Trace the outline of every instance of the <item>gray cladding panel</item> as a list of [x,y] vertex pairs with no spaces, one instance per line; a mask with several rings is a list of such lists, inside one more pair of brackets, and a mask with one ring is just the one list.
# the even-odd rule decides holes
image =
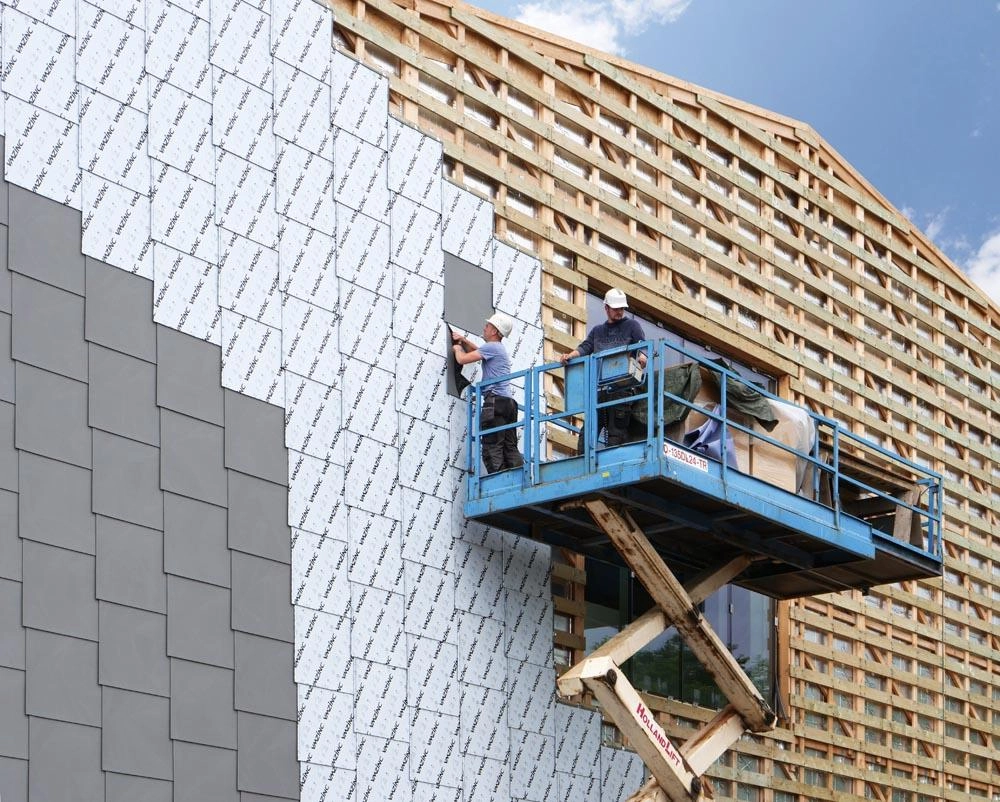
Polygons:
[[289,565],[244,554],[232,552],[232,625],[235,630],[286,641],[294,643],[294,620],[291,599],[291,574]]
[[224,464],[224,428],[164,409],[161,413],[161,472],[163,489],[222,506],[227,503],[227,479]]
[[[9,313],[12,308],[11,285],[11,274],[8,269],[7,263],[8,247],[8,227],[4,223],[0,228],[0,312]],[[6,185],[0,185],[0,191],[6,199]]]
[[287,521],[287,488],[282,485],[276,484],[231,470],[229,474],[229,503],[228,544],[230,548],[270,559],[287,563],[291,561],[291,534]]
[[0,757],[0,787],[4,802],[28,802],[28,762],[24,760]]
[[25,669],[25,642],[26,632],[21,623],[21,583],[5,579],[0,579],[0,666],[19,669]]
[[9,270],[21,273],[80,295],[84,295],[85,279],[85,262],[80,246],[81,214],[71,208],[15,185],[9,187]]
[[18,493],[0,490],[0,578],[10,579],[20,581],[22,577],[22,548],[20,539],[18,535]]
[[[11,315],[7,313],[0,313],[0,400],[11,402],[15,401],[15,364],[11,355]],[[2,284],[5,278],[4,274],[0,271],[0,284]]]
[[27,633],[26,681],[26,711],[29,715],[94,726],[101,725],[101,690],[98,684],[97,659],[97,644],[91,641],[29,629]]
[[15,446],[15,430],[16,418],[14,405],[0,401],[0,489],[18,491],[18,456]]
[[287,485],[288,479],[288,453],[284,443],[284,425],[283,412],[281,408],[227,389],[225,393],[225,463],[227,467],[277,483]]
[[104,794],[104,776],[101,770],[101,729],[97,728],[32,717],[30,723],[29,799],[34,800],[100,800]]
[[170,683],[169,660],[166,655],[166,616],[144,610],[103,602],[99,602],[100,641],[98,675],[100,685],[165,696],[170,696]]
[[159,414],[156,404],[156,367],[148,362],[96,345],[90,345],[89,422],[93,427],[152,445],[159,445]]
[[[20,535],[24,538],[90,554],[95,554],[95,517],[91,511],[92,502],[91,471],[62,462],[23,452],[20,454],[19,489]],[[53,503],[52,488],[59,488],[59,503]]]
[[163,613],[167,610],[166,589],[166,577],[163,570],[163,536],[161,532],[110,518],[99,517],[97,526],[96,595],[102,600]]
[[243,791],[297,799],[299,787],[298,763],[296,757],[296,727],[293,722],[241,712],[238,716],[238,788]]
[[153,283],[145,278],[131,275],[122,270],[87,257],[86,272],[86,321],[85,336],[88,341],[152,362],[156,362],[157,346],[157,328],[152,320]]
[[234,636],[230,621],[230,590],[173,576],[168,576],[168,655],[229,668],[234,666]]
[[182,333],[157,325],[157,403],[161,406],[212,423],[222,425],[224,421],[224,406],[221,382],[221,351],[219,347]]
[[172,752],[169,734],[169,700],[161,697],[105,687],[103,694],[102,768],[120,773],[133,774],[160,779],[172,779]]
[[230,586],[231,561],[227,540],[227,509],[179,495],[164,493],[164,568],[167,573],[226,587]]
[[91,433],[87,419],[87,384],[18,362],[16,369],[16,383],[18,400],[16,422],[16,447],[20,449],[87,468],[91,465]]
[[492,273],[449,253],[444,253],[444,317],[449,323],[477,335],[481,333],[486,319],[493,314]]
[[202,802],[207,799],[216,802],[240,802],[236,787],[237,753],[231,750],[174,741],[174,802]]
[[0,756],[14,758],[28,758],[29,720],[24,710],[25,682],[25,671],[7,668],[0,668]]
[[23,541],[23,622],[26,626],[97,641],[98,613],[95,592],[95,560],[92,556],[29,541]]
[[12,355],[14,359],[81,381],[87,381],[87,345],[83,338],[84,326],[84,300],[79,296],[20,275],[12,274]]
[[225,748],[236,748],[236,712],[234,708],[234,672],[230,669],[173,658],[170,662],[171,684],[173,691],[171,703],[171,737],[175,739]]
[[238,710],[292,720],[297,719],[297,706],[296,685],[291,681],[293,670],[293,645],[289,643],[236,632],[235,641],[236,666],[235,677],[235,706]]
[[96,430],[93,433],[93,510],[98,513],[151,528],[162,529],[163,503],[160,488],[160,456],[157,448]]

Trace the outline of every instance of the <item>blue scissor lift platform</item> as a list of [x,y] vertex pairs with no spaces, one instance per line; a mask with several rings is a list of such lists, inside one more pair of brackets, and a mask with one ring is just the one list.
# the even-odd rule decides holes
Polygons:
[[[604,560],[626,564],[645,587],[656,606],[559,677],[558,688],[563,697],[590,691],[647,764],[652,778],[628,802],[678,802],[703,798],[702,773],[746,731],[767,732],[776,724],[773,711],[698,610],[701,600],[728,582],[777,598],[791,598],[941,575],[942,567],[940,476],[871,442],[853,435],[836,422],[753,387],[725,367],[661,340],[528,370],[511,377],[524,388],[521,421],[482,431],[475,412],[493,381],[473,386],[469,407],[469,471],[465,514],[468,518]],[[673,744],[620,669],[624,661],[672,626],[715,681],[730,703],[679,747]],[[496,437],[507,428],[520,432],[525,458],[523,467],[485,475],[480,457],[484,438]],[[567,438],[579,440],[575,455],[564,452]],[[561,458],[548,442],[562,440]]]
[[[851,433],[827,417],[798,408],[760,389],[759,394],[777,409],[793,409],[812,433],[808,451],[779,440],[738,414],[727,414],[734,387],[746,388],[743,380],[723,367],[661,341],[640,344],[621,351],[577,359],[565,367],[551,363],[514,376],[523,386],[523,419],[517,423],[525,453],[525,467],[486,476],[479,458],[481,433],[474,415],[470,418],[470,470],[464,514],[469,518],[607,561],[621,562],[616,550],[589,513],[575,502],[588,497],[602,497],[628,512],[672,570],[681,578],[708,569],[724,559],[746,554],[752,561],[733,583],[775,598],[791,598],[941,575],[942,560],[939,475]],[[735,450],[741,442],[768,449],[799,478],[791,489],[734,466],[732,454],[721,460],[671,439],[673,424],[664,423],[664,411],[676,417],[679,410],[718,420],[721,443]],[[630,358],[638,353],[650,354],[653,366],[626,398],[606,400],[598,392],[606,362]],[[598,430],[598,418],[622,404],[645,409],[645,433],[638,441],[605,448]],[[708,385],[714,376],[718,390],[712,409],[663,389],[671,371],[695,365]],[[585,444],[578,455],[555,460],[546,453],[545,441],[557,429],[578,433]],[[562,409],[549,409],[553,386],[562,389]],[[472,387],[471,410],[488,385]]]

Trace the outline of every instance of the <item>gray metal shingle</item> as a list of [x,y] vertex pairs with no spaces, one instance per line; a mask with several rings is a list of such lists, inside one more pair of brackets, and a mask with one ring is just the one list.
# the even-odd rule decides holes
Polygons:
[[96,596],[102,600],[161,613],[167,611],[166,590],[166,576],[163,570],[163,537],[161,532],[114,519],[98,516],[97,528]]
[[26,626],[97,641],[98,620],[95,590],[95,557],[30,541],[23,541],[23,622]]
[[29,754],[29,720],[24,710],[25,688],[25,672],[8,668],[0,668],[0,756],[15,758],[27,758]]
[[101,767],[106,770],[161,779],[172,779],[172,751],[169,733],[169,700],[161,697],[107,687],[103,688],[103,726],[101,732],[102,755]]
[[22,577],[22,547],[18,532],[18,493],[0,490],[0,578],[10,579],[20,581]]
[[223,390],[221,384],[221,349],[217,346],[162,326],[157,326],[157,403],[162,407],[212,423],[222,425],[224,418]]
[[289,565],[232,551],[232,627],[236,630],[289,642],[294,642],[294,629],[293,608],[291,602],[291,574]]
[[156,405],[156,366],[140,359],[92,344],[90,348],[89,423],[93,427],[152,445],[159,445],[159,414]]
[[[91,511],[92,501],[91,470],[22,451],[20,455],[19,476],[19,502],[20,534],[22,538],[90,554],[95,554],[95,517]],[[58,503],[53,503],[53,489],[58,489]]]
[[227,540],[227,509],[180,495],[164,493],[164,568],[167,573],[226,587],[230,586],[231,561]]
[[101,729],[92,727],[31,717],[30,728],[29,800],[101,800],[104,794],[104,776],[101,770]]
[[166,654],[166,616],[140,609],[118,605],[101,601],[99,607],[100,641],[98,668],[98,680],[101,685],[164,696],[171,695],[169,660]]
[[230,390],[225,390],[225,463],[227,467],[280,484],[288,485],[288,453],[284,441],[284,414],[282,408]]
[[87,381],[87,345],[84,339],[84,301],[82,297],[17,274],[12,274],[12,355],[14,359],[81,381]]
[[153,297],[153,282],[87,256],[86,263],[86,307],[85,336],[87,340],[150,362],[156,362],[156,327],[152,319]]
[[235,706],[237,710],[293,720],[297,720],[297,694],[293,674],[293,646],[289,643],[237,632],[235,636],[236,667],[235,672]]
[[98,684],[97,658],[98,648],[94,642],[28,628],[27,633],[25,710],[29,715],[94,726],[101,725],[101,690]]
[[21,582],[4,579],[0,579],[0,666],[18,669],[25,669],[25,630],[21,623],[22,610],[21,599]]
[[13,184],[9,189],[9,270],[21,273],[80,295],[84,295],[85,265],[80,243],[80,233],[82,229],[81,213],[69,207]]
[[237,760],[236,751],[174,741],[174,802],[202,802],[207,799],[216,802],[240,802],[239,793],[236,788],[236,768]]
[[230,608],[230,590],[173,576],[168,576],[168,652],[169,656],[230,668],[234,666],[234,647]]
[[93,508],[94,512],[155,529],[162,529],[163,503],[160,488],[160,462],[157,448],[94,429],[93,434]]
[[223,461],[224,457],[224,432],[221,427],[164,409],[161,413],[161,480],[163,489],[222,506],[227,504],[227,479]]
[[241,712],[238,715],[238,786],[239,790],[262,794],[297,799],[299,791],[299,766],[296,753],[296,726],[293,722]]
[[[0,400],[15,402],[15,364],[11,355],[11,329],[12,321],[10,313],[0,313]],[[0,287],[4,284],[6,277],[4,273],[0,272]]]
[[287,522],[288,492],[285,486],[230,470],[228,474],[229,492],[228,546],[233,549],[274,560],[287,563],[291,561],[291,532]]
[[15,405],[8,403],[0,402],[0,488],[16,492],[18,488],[18,455],[15,445]]
[[173,658],[170,662],[172,696],[171,703],[171,737],[175,739],[225,748],[236,748],[236,712],[234,708],[234,670]]

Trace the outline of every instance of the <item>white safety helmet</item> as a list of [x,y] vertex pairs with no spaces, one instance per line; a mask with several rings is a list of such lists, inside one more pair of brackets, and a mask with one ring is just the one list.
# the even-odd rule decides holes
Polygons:
[[509,336],[513,328],[513,320],[507,315],[501,312],[495,312],[492,316],[485,321],[494,326],[503,338]]
[[612,288],[607,291],[604,300],[604,304],[613,309],[628,308],[628,303],[626,295],[620,288]]

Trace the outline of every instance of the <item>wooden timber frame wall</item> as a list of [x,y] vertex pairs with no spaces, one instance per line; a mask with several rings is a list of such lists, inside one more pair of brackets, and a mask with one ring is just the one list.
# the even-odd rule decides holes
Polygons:
[[[585,294],[621,285],[641,312],[778,378],[782,393],[915,461],[934,467],[945,475],[946,565],[944,580],[880,588],[866,596],[854,591],[778,605],[777,660],[790,722],[766,738],[746,738],[710,772],[717,798],[785,802],[863,797],[896,802],[996,798],[1000,791],[1000,626],[1000,310],[808,126],[449,0],[332,0],[338,47],[389,76],[392,113],[443,140],[446,176],[495,203],[497,236],[542,259],[546,357],[571,349],[586,333]],[[651,699],[671,737],[684,738],[710,711],[671,701]],[[578,621],[582,600],[571,594],[557,603],[557,620]],[[556,634],[561,654],[580,654],[580,630]],[[557,586],[572,586],[582,564],[559,566]]]

